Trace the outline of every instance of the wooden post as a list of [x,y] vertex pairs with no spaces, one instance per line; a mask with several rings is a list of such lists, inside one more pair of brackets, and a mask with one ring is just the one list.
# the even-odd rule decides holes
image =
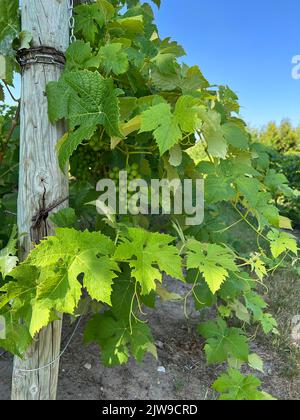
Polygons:
[[[22,75],[21,104],[21,124],[20,165],[18,208],[18,223],[20,238],[20,255],[23,259],[32,248],[31,232],[32,220],[44,203],[48,207],[58,200],[68,196],[68,181],[59,168],[55,148],[56,143],[64,133],[64,124],[50,125],[48,117],[47,99],[45,95],[46,86],[49,81],[57,81],[63,68],[55,64],[34,63],[27,66]],[[50,363],[58,357],[60,350],[62,321],[57,321],[41,332],[36,338],[34,344],[29,350],[23,361],[15,357],[12,384],[12,400],[56,400],[59,364],[59,359],[53,364]],[[22,0],[22,29],[30,32],[33,37],[32,47],[46,46],[65,52],[69,44],[69,0]],[[34,232],[36,242],[45,235],[45,231],[49,234],[54,233],[48,221],[48,228]],[[55,210],[61,209],[63,205]]]

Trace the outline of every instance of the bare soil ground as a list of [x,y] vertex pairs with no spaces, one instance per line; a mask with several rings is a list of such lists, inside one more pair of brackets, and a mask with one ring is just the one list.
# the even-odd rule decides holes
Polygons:
[[[97,346],[83,346],[82,339],[84,322],[61,360],[58,395],[59,400],[130,400],[143,399],[166,400],[213,399],[217,397],[210,388],[211,384],[222,371],[222,367],[206,367],[203,352],[203,344],[196,331],[197,320],[192,310],[189,322],[184,318],[182,304],[169,302],[158,305],[158,309],[150,315],[151,323],[158,348],[159,361],[154,360],[151,356],[147,356],[143,364],[139,365],[132,361],[127,365],[111,369],[102,367]],[[282,327],[286,336],[275,342],[258,337],[252,345],[254,351],[258,353],[263,359],[265,364],[265,374],[258,374],[262,381],[264,390],[281,400],[299,400],[300,394],[300,377],[296,374],[300,361],[296,348],[290,345],[289,339],[292,327],[289,320],[295,315],[300,313],[299,303],[300,299],[300,278],[293,278],[293,286],[283,273],[275,278],[271,295],[275,300],[275,312],[279,310],[280,319],[284,319]],[[0,356],[0,400],[7,400],[10,396],[10,390],[12,358],[6,354]],[[74,327],[65,322],[63,336],[65,343],[73,332]],[[297,307],[291,305],[290,293],[292,288],[298,292]],[[282,312],[286,306],[291,309],[292,313]],[[176,291],[182,291],[183,285],[177,286]],[[159,372],[158,367],[163,367],[166,372]],[[289,284],[287,291],[283,285]],[[287,300],[286,292],[289,296]]]

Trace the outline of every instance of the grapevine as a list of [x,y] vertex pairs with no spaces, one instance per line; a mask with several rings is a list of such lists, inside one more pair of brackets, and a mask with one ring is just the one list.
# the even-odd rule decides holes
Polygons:
[[[99,343],[103,363],[109,366],[124,364],[132,357],[141,362],[147,352],[157,357],[155,341],[147,321],[147,306],[153,307],[156,298],[166,294],[164,274],[189,286],[187,296],[181,296],[181,303],[191,299],[200,315],[205,307],[213,307],[216,319],[199,322],[198,332],[206,341],[204,349],[208,364],[227,364],[225,370],[212,386],[222,399],[260,400],[273,398],[261,390],[261,383],[254,375],[244,376],[236,366],[260,370],[262,360],[250,351],[251,324],[266,334],[278,334],[276,321],[268,311],[268,306],[261,293],[261,288],[267,288],[268,275],[285,263],[296,264],[298,249],[289,219],[280,215],[273,186],[287,196],[293,193],[286,180],[270,167],[270,162],[265,150],[252,142],[248,129],[240,117],[238,98],[227,86],[213,87],[205,78],[198,66],[190,67],[180,62],[186,52],[177,42],[159,37],[151,5],[137,0],[99,0],[90,4],[79,5],[75,10],[76,40],[66,52],[67,64],[59,81],[48,83],[47,92],[50,122],[55,123],[63,119],[68,122],[68,132],[58,143],[57,152],[62,172],[68,161],[71,186],[84,182],[88,184],[87,195],[95,190],[95,183],[103,177],[118,182],[120,170],[127,171],[129,180],[160,177],[205,180],[205,222],[197,227],[186,226],[183,218],[171,217],[163,226],[148,219],[128,216],[110,220],[96,216],[89,219],[89,230],[79,229],[72,217],[69,223],[56,216],[56,235],[43,240],[22,263],[18,263],[16,256],[16,231],[0,254],[0,315],[6,319],[8,338],[0,341],[0,347],[21,357],[39,332],[57,317],[57,313],[77,315],[84,295],[103,305],[104,310],[93,315],[86,325],[84,341]],[[244,223],[257,238],[257,247],[243,254],[236,243],[228,240],[227,233],[238,223]],[[236,218],[229,223],[224,216],[226,206],[233,209]],[[12,48],[6,59],[15,63]],[[0,12],[7,7],[5,0],[0,0]],[[14,9],[7,17],[14,22]],[[152,0],[158,7],[161,0]],[[89,25],[85,24],[88,15]]]

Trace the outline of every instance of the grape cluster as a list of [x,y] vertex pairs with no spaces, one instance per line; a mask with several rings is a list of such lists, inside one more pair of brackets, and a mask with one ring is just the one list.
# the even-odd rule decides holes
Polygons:
[[[127,172],[128,180],[129,182],[135,179],[140,179],[141,177],[140,173],[139,172],[139,165],[136,163],[132,163],[134,164],[128,166],[123,170]],[[119,167],[114,167],[113,169],[109,171],[109,178],[117,182],[119,181],[119,174],[121,170]]]
[[[109,173],[109,177],[114,181],[116,185],[116,190],[118,195],[118,200],[122,205],[126,204],[126,196],[122,190],[122,185],[120,190],[119,182],[120,178],[120,173],[121,169],[118,167],[114,167]],[[128,183],[136,179],[141,179],[141,176],[139,172],[139,165],[136,163],[132,163],[134,164],[128,166],[123,170],[127,171]],[[131,191],[127,191],[127,198],[129,201],[131,197],[132,198],[135,193]]]
[[109,141],[106,141],[103,137],[98,131],[91,139],[89,142],[89,145],[91,149],[95,152],[105,151],[109,151],[110,149]]
[[103,164],[100,158],[100,154],[95,152],[89,145],[81,145],[74,154],[71,159],[71,174],[81,181],[88,181],[92,179],[100,179],[103,175]]

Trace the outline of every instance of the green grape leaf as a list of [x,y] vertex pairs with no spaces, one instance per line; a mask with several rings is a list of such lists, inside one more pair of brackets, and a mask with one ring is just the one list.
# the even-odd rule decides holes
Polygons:
[[262,319],[264,314],[263,310],[267,308],[267,304],[264,300],[263,298],[253,291],[249,291],[244,294],[244,296],[246,305],[248,309],[252,311],[254,318],[255,321],[258,321]]
[[19,11],[19,0],[0,0],[0,54],[7,55],[13,55],[12,44],[15,38],[17,37],[20,30]]
[[[91,298],[104,303],[111,304],[111,296],[113,279],[117,277],[117,273],[119,269],[118,265],[107,256],[114,252],[114,244],[109,238],[97,232],[79,232],[73,229],[57,229],[56,236],[50,237],[45,240],[30,253],[26,263],[40,268],[48,268],[54,265],[63,264],[61,268],[69,278],[67,279],[60,275],[54,279],[51,287],[55,287],[55,281],[57,282],[57,286],[64,293],[56,298],[66,299],[66,293],[70,292],[72,296],[76,296],[75,304],[79,293],[78,277],[83,273],[83,285],[89,293]],[[46,293],[49,293],[46,285]]]
[[61,228],[65,228],[72,227],[76,224],[77,220],[76,214],[74,209],[70,208],[65,208],[54,214],[50,216],[50,220],[58,227]]
[[260,280],[264,280],[263,279],[267,274],[267,270],[264,261],[261,260],[258,255],[253,256],[250,261],[252,271],[254,271]]
[[123,36],[126,38],[135,38],[137,34],[138,35],[142,35],[144,32],[144,19],[142,15],[137,15],[139,16],[122,17],[118,19],[117,19],[116,23],[120,28],[123,32]]
[[270,334],[271,332],[274,334],[278,335],[278,324],[277,322],[271,314],[267,313],[263,313],[259,320],[261,324],[263,330],[266,335]]
[[171,76],[175,74],[176,74],[176,67],[177,69],[176,60],[176,56],[172,53],[167,53],[164,51],[159,51],[159,52],[156,57],[152,59],[152,61],[156,66],[160,74],[164,75],[165,76]]
[[21,49],[28,49],[31,47],[31,43],[33,38],[31,33],[25,30],[25,31],[20,31],[18,41],[20,46],[18,47]]
[[36,300],[38,306],[48,309],[54,309],[59,312],[73,314],[77,307],[82,294],[82,285],[78,282],[76,277],[69,276],[65,269],[54,271],[50,270],[42,270],[42,271],[37,288]]
[[214,389],[221,394],[220,400],[239,400],[237,401],[248,400],[252,401],[261,400],[273,400],[275,399],[268,394],[260,391],[258,389],[261,385],[260,380],[252,375],[246,377],[241,374],[238,370],[233,369],[229,369],[226,373],[222,374],[220,378],[212,385]]
[[256,370],[262,373],[264,373],[264,366],[263,361],[260,356],[254,353],[252,354],[250,354],[249,357],[248,361],[249,365],[252,369]]
[[207,111],[202,109],[200,116],[204,122],[203,126],[202,131],[207,143],[207,149],[210,155],[217,158],[226,159],[228,150],[228,145],[225,139],[223,131],[221,125],[221,116],[218,112],[210,110]]
[[5,277],[15,268],[16,264],[17,266],[18,258],[15,256],[17,252],[17,231],[16,227],[14,227],[9,241],[6,247],[0,251],[0,272],[4,278]]
[[224,282],[229,276],[229,271],[237,271],[237,267],[235,263],[235,258],[234,254],[224,247],[216,244],[207,244],[201,243],[195,240],[192,240],[187,243],[187,269],[197,269],[203,274],[204,278],[212,293],[215,294],[221,287]]
[[206,203],[210,204],[214,204],[222,201],[226,201],[233,200],[236,194],[234,190],[231,185],[230,179],[221,174],[217,176],[215,175],[208,175],[205,181],[205,199]]
[[0,310],[0,348],[1,348],[19,357],[23,355],[30,345],[32,341],[32,337],[27,326],[24,324],[20,323],[20,317],[18,312],[9,306],[2,310]]
[[11,306],[11,311],[15,313],[15,316],[21,310],[19,316],[27,326],[29,332],[32,337],[50,322],[51,310],[44,305],[40,305],[36,300],[36,294],[40,271],[36,267],[28,266],[23,264],[14,269],[10,274],[13,279],[0,289],[3,294],[0,297],[0,313],[9,302]]
[[69,159],[77,148],[84,140],[88,140],[92,138],[98,128],[94,125],[89,126],[85,125],[80,127],[76,130],[66,134],[58,141],[56,148],[59,160],[59,164],[62,171],[66,172],[66,166]]
[[94,44],[96,36],[100,28],[101,28],[113,17],[115,12],[114,8],[111,3],[105,0],[97,0],[95,4],[89,5],[85,5],[85,4],[77,6],[75,10],[76,24],[75,28],[77,32],[81,32],[85,40]]
[[229,328],[224,320],[220,319],[216,321],[209,321],[198,326],[199,333],[207,340],[205,347],[205,351],[208,363],[210,364],[221,363],[226,361],[230,356],[242,361],[248,361],[249,353],[249,348],[247,339],[242,330],[235,328]]
[[199,120],[197,106],[199,102],[198,100],[190,96],[181,96],[177,101],[174,114],[179,124],[182,131],[188,133],[194,133],[200,123],[200,118]]
[[32,266],[20,265],[13,270],[10,274],[13,280],[5,284],[0,290],[3,294],[0,295],[0,309],[4,308],[9,302],[16,300],[25,304],[27,303],[35,296],[39,272],[37,268]]
[[271,230],[268,235],[268,239],[271,241],[270,244],[271,251],[274,258],[278,258],[280,256],[285,252],[290,251],[297,256],[298,252],[297,242],[295,238],[295,237],[285,232],[281,232],[277,230]]
[[260,182],[255,178],[253,177],[240,176],[236,181],[236,183],[238,190],[244,197],[248,202],[250,206],[250,208],[254,208],[255,209],[258,203],[259,195],[259,193],[261,186]]
[[49,108],[49,116],[52,123],[64,117],[69,119],[71,132],[63,137],[58,144],[57,149],[61,168],[65,169],[66,163],[74,150],[85,140],[89,140],[94,134],[99,124],[104,126],[109,135],[123,138],[119,128],[119,113],[118,100],[119,90],[115,89],[112,79],[105,79],[97,72],[93,72],[86,70],[68,73],[61,78],[59,82],[52,82],[48,84],[47,89]]
[[210,86],[208,82],[203,75],[198,66],[189,67],[185,65],[183,65],[183,77],[179,84],[182,91],[184,95],[189,95],[187,94],[193,93],[198,90],[201,90],[206,88]]
[[126,73],[129,67],[129,63],[127,53],[123,49],[122,44],[118,43],[113,43],[104,46],[100,48],[98,56],[100,61],[100,63],[107,75],[108,75],[112,72],[117,75]]
[[248,324],[250,324],[250,321],[251,317],[249,312],[246,306],[242,304],[239,300],[235,300],[230,306],[230,307],[235,313],[237,318],[242,321]]
[[280,217],[278,208],[272,204],[272,198],[271,194],[263,192],[259,192],[257,196],[257,203],[256,207],[252,211],[256,216],[259,223],[260,230],[269,224],[275,227],[279,227],[280,221]]
[[293,192],[292,188],[289,187],[289,182],[285,175],[277,172],[272,169],[268,171],[264,180],[264,185],[266,185],[273,195],[279,194],[283,194],[287,197],[291,197],[293,196]]
[[182,301],[183,298],[179,294],[171,292],[166,289],[159,284],[157,286],[157,294],[161,299],[163,302],[178,301]]
[[228,144],[229,144],[236,148],[243,150],[247,150],[249,146],[249,140],[250,136],[249,135],[246,131],[245,129],[234,123],[227,123],[222,126],[222,131],[223,129],[224,136]]
[[142,361],[145,354],[149,351],[156,359],[157,355],[152,335],[148,325],[137,320],[133,319],[130,326],[127,319],[117,320],[110,311],[108,311],[103,314],[98,314],[94,316],[92,320],[88,322],[84,335],[84,340],[86,343],[97,342],[101,349],[102,362],[107,366],[121,365],[127,362],[131,353],[135,357],[138,362]]
[[30,335],[33,337],[42,330],[42,328],[46,327],[50,322],[51,312],[47,307],[46,308],[43,302],[41,302],[33,301],[31,305],[31,318],[29,328]]
[[278,325],[276,321],[271,314],[263,312],[268,306],[262,297],[253,291],[247,291],[244,295],[246,306],[253,314],[253,320],[260,323],[265,334],[268,334],[272,332],[276,335],[278,333],[277,329]]
[[178,73],[174,74],[163,74],[158,71],[158,69],[154,68],[151,72],[151,80],[153,85],[158,89],[165,91],[171,91],[175,89],[179,86],[181,81]]
[[100,64],[100,58],[93,55],[92,50],[90,43],[86,43],[80,40],[77,40],[70,45],[66,52],[66,58],[67,62],[66,64],[65,71],[70,71],[86,69],[93,68],[98,68]]
[[111,299],[112,303],[112,307],[111,310],[114,316],[118,319],[122,319],[129,320],[130,314],[135,309],[136,303],[132,308],[132,303],[135,292],[135,282],[131,276],[130,269],[119,275],[118,279],[113,286],[113,290]]
[[172,236],[148,232],[142,229],[136,228],[130,228],[127,235],[122,238],[122,242],[116,249],[115,258],[119,261],[127,261],[132,269],[132,275],[140,285],[142,295],[149,295],[151,291],[156,290],[156,281],[162,282],[162,271],[175,278],[183,280],[183,276],[181,262],[181,258],[176,247],[170,244],[175,241]]
[[184,151],[190,156],[190,157],[194,162],[197,167],[202,161],[204,161],[208,158],[206,145],[204,141],[201,139],[198,141],[197,141],[195,145],[191,147]]
[[141,133],[145,132],[154,131],[154,137],[159,147],[160,153],[162,155],[169,150],[182,139],[182,133],[179,127],[176,117],[172,114],[170,105],[164,103],[160,103],[162,104],[155,105],[150,108],[142,113],[141,129],[140,131]]

